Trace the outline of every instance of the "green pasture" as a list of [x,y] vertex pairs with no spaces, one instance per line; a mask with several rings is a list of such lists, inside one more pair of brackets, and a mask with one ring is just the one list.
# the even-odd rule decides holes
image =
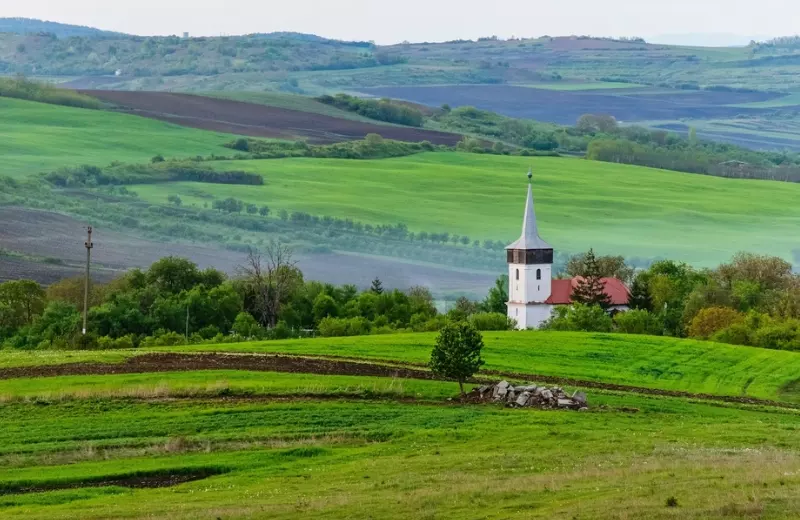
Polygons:
[[800,224],[800,185],[776,182],[726,179],[632,166],[565,158],[534,158],[495,156],[442,152],[385,160],[295,159],[216,162],[210,165],[221,170],[243,170],[264,175],[264,186],[217,185],[180,183],[135,186],[135,191],[147,202],[167,205],[167,195],[179,194],[185,204],[203,206],[212,198],[234,197],[250,203],[269,206],[275,216],[281,209],[347,218],[372,224],[406,223],[412,231],[447,232],[476,239],[513,240],[518,234],[524,206],[527,169],[532,166],[541,235],[561,251],[584,251],[593,246],[597,252],[649,258],[660,256],[708,266],[715,265],[741,250],[778,255],[790,259],[800,244],[797,239]]
[[234,138],[229,135],[187,128],[131,115],[38,103],[0,97],[0,174],[20,178],[69,166],[84,164],[104,166],[114,161],[141,163],[149,160],[160,153],[166,157],[185,157],[230,152],[221,146]]
[[[484,369],[509,373],[528,374],[534,382],[539,375],[653,388],[730,396],[742,396],[800,402],[800,354],[796,353],[674,338],[610,334],[549,332],[537,331],[485,332]],[[0,368],[84,362],[120,363],[129,357],[150,352],[239,352],[323,356],[418,364],[427,364],[436,334],[427,333],[341,338],[328,338],[172,347],[126,351],[68,352],[16,352],[7,350],[0,352]],[[0,396],[8,394],[9,398],[41,395],[48,392],[48,383],[8,381],[0,381]],[[181,388],[196,388],[198,392],[212,391],[203,386],[204,380],[186,380]],[[142,387],[154,389],[164,378],[156,375]],[[108,387],[100,385],[98,392],[112,392],[117,387],[110,383]],[[53,397],[57,397],[59,387],[53,387]],[[209,378],[215,384],[220,378]],[[417,387],[406,387],[411,393]]]
[[[78,401],[13,403],[0,407],[0,515],[4,518],[46,519],[57,518],[359,518],[737,518],[757,509],[759,518],[793,518],[799,514],[800,416],[796,412],[708,405],[673,399],[600,394],[590,396],[596,408],[587,413],[506,409],[501,407],[406,403],[387,401],[307,400],[270,402],[198,399],[166,400],[91,399]],[[202,480],[159,489],[131,489],[113,485],[23,493],[19,489],[89,485],[109,479],[139,475],[180,475],[196,471],[218,473]],[[330,385],[330,377],[318,376],[317,386]],[[678,507],[665,505],[672,496]]]
[[209,370],[209,371],[52,377],[44,378],[21,378],[0,380],[0,403],[23,400],[63,400],[93,397],[133,397],[140,398],[213,396],[226,395],[269,396],[293,396],[384,397],[441,400],[458,395],[458,383],[408,379],[398,379],[375,377],[341,376],[329,376],[324,379],[325,384],[321,385],[318,376],[306,374],[225,370]]

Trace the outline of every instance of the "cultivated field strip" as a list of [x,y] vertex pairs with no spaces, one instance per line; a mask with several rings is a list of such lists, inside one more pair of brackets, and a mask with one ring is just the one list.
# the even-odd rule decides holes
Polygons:
[[107,91],[87,90],[82,93],[130,110],[137,115],[195,128],[257,137],[291,139],[306,138],[313,143],[328,143],[360,139],[371,133],[379,134],[387,139],[413,142],[428,141],[432,143],[454,146],[461,140],[462,135],[428,130],[375,124],[252,103],[193,95],[162,92]]

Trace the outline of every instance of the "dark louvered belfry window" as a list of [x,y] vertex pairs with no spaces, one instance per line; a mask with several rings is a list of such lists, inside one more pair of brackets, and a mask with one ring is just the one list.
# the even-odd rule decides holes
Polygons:
[[534,250],[507,250],[507,262],[515,264],[524,264],[528,265],[533,264],[552,264],[554,256],[552,249],[538,249]]

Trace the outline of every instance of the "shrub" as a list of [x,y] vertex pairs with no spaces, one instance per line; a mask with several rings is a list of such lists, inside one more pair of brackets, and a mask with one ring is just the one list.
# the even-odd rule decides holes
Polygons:
[[570,306],[564,306],[556,307],[554,316],[541,327],[546,330],[565,331],[598,332],[611,332],[613,323],[611,318],[600,306],[589,306],[581,304],[577,304]]
[[690,337],[702,339],[708,339],[718,332],[729,327],[735,323],[743,321],[744,315],[733,309],[725,307],[709,307],[699,311],[690,324],[688,331]]
[[505,314],[492,312],[482,312],[469,315],[468,322],[480,331],[496,331],[511,330],[515,328],[516,322]]
[[484,362],[481,357],[481,352],[484,345],[481,334],[470,323],[462,322],[448,324],[441,330],[431,354],[430,367],[432,372],[439,377],[457,381],[462,395],[464,395],[464,382],[480,369]]
[[627,312],[623,312],[616,315],[613,319],[617,331],[621,333],[631,334],[662,335],[664,332],[664,323],[660,317],[645,310],[634,309]]
[[326,317],[321,320],[318,327],[320,336],[325,337],[337,337],[366,335],[370,333],[372,327],[368,320],[362,317],[348,318],[340,318]]

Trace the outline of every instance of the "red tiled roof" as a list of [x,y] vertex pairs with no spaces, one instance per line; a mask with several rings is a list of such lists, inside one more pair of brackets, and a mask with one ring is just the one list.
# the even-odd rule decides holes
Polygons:
[[[553,279],[551,297],[544,303],[555,305],[565,305],[572,304],[571,295],[581,278],[576,277],[572,279]],[[629,305],[630,293],[627,287],[621,280],[614,278],[602,278],[601,280],[604,284],[606,293],[611,297],[611,305]]]

